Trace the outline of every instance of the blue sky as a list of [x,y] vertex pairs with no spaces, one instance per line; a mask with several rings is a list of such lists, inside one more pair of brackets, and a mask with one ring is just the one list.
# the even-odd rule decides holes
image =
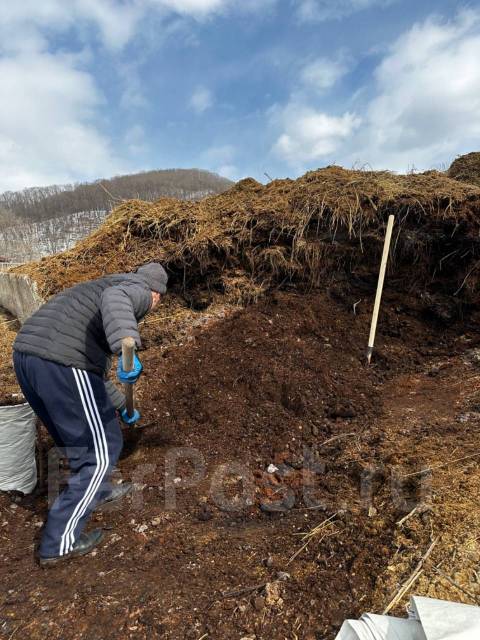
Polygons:
[[265,181],[264,171],[273,177],[298,176],[307,170],[333,163],[404,171],[446,167],[457,154],[480,149],[480,9],[476,3],[400,0],[103,0],[24,0],[16,3],[0,0],[0,71],[2,91],[0,103],[0,191],[38,185],[88,180],[152,168],[201,167],[237,180],[248,175]]

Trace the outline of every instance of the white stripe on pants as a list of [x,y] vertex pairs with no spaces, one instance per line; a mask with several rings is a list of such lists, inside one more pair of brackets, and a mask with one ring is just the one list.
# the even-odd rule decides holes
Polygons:
[[72,368],[85,414],[93,439],[96,462],[96,467],[88,486],[82,498],[77,504],[69,520],[61,537],[60,555],[64,555],[72,550],[75,541],[74,532],[80,520],[85,514],[89,506],[102,483],[109,466],[109,460],[108,447],[104,430],[87,372]]

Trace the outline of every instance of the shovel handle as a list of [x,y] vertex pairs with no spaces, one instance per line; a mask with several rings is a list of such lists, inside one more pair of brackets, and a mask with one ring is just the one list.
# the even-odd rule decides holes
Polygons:
[[[123,369],[127,372],[133,370],[134,366],[135,340],[131,337],[122,338],[122,359]],[[128,417],[134,416],[134,384],[124,384],[124,391],[126,399],[126,409]]]

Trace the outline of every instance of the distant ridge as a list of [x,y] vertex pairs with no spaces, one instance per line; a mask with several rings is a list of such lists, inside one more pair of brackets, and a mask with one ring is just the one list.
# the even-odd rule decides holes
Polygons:
[[208,171],[197,169],[167,169],[141,172],[136,174],[118,176],[108,179],[100,179],[94,182],[29,188],[16,192],[8,191],[0,194],[0,228],[23,223],[36,222],[85,211],[97,211],[108,212],[122,200],[135,198],[153,202],[162,197],[171,197],[189,200],[199,199],[205,196],[224,192],[233,184],[230,180]]

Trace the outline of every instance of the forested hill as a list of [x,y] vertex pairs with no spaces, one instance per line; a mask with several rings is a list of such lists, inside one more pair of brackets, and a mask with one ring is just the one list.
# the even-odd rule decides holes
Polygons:
[[6,192],[0,195],[0,227],[26,222],[37,222],[82,211],[108,211],[121,199],[137,198],[152,201],[164,196],[175,197],[181,199],[196,199],[212,194],[223,192],[232,185],[231,181],[216,174],[198,169],[170,169],[151,171],[99,180],[92,183],[86,183],[29,188],[19,192]]

